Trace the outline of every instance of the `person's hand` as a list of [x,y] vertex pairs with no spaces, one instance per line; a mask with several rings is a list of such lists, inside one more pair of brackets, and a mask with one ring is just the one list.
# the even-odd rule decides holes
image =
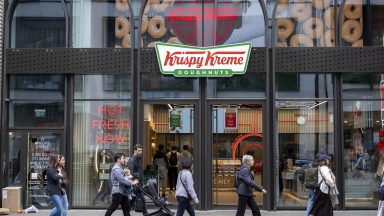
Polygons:
[[58,176],[62,177],[63,176],[61,172],[60,173],[59,171]]
[[196,196],[193,200],[193,201],[195,204],[199,204],[199,201],[197,197]]
[[135,185],[139,183],[138,179],[136,179],[130,184]]
[[262,189],[262,193],[265,194],[267,194],[267,191],[264,189]]

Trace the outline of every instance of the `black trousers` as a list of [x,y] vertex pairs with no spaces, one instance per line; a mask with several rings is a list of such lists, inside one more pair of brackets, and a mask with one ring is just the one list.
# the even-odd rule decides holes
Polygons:
[[[138,189],[134,190],[134,192],[135,195],[132,200],[131,199],[132,205],[131,204],[132,208],[136,202],[141,202],[141,204],[143,208],[143,215],[149,214],[148,213],[148,211],[147,211],[145,198],[143,192],[142,192]],[[135,205],[137,205],[136,203]]]
[[168,177],[170,191],[171,190],[177,189],[176,188],[178,173],[178,167],[169,167],[168,172]]
[[253,216],[261,216],[261,214],[259,209],[253,197],[251,196],[245,196],[239,195],[238,206],[236,214],[236,216],[244,216],[247,203],[248,205],[251,209],[252,213]]
[[128,197],[123,195],[119,193],[116,193],[112,194],[112,202],[107,211],[105,214],[105,216],[111,216],[116,209],[117,209],[119,205],[121,205],[124,216],[130,216],[130,206],[129,202]]

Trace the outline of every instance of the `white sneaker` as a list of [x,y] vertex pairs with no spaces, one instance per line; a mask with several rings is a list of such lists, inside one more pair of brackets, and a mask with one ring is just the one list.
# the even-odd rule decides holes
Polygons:
[[31,213],[34,212],[38,213],[40,211],[33,205],[28,208],[24,210],[26,211],[23,212],[27,213]]

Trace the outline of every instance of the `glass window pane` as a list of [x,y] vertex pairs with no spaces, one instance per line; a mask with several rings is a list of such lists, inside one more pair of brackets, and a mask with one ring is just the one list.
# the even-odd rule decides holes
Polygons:
[[342,76],[343,84],[342,83],[343,95],[343,99],[368,99],[373,98],[378,99],[382,99],[384,95],[380,94],[381,85],[383,85],[384,76],[381,74],[347,74]]
[[73,184],[72,202],[77,206],[91,206],[108,207],[110,200],[110,190],[109,173],[114,163],[113,154],[120,152],[129,155],[129,147],[131,144],[130,132],[131,133],[131,102],[97,101],[87,101],[85,102],[74,102],[73,151],[73,177],[71,180]]
[[59,47],[65,47],[66,36],[65,19],[63,7],[60,1],[19,1],[12,18],[11,39],[11,48],[36,48]]
[[[311,1],[307,2],[308,1],[285,0],[287,1],[277,1],[279,2],[276,6],[276,18],[277,25],[275,34],[277,35],[276,47],[335,47],[335,34],[334,27],[335,29],[334,15],[335,7],[332,1],[325,1],[321,2],[317,1],[313,3]],[[325,2],[329,4],[324,4]]]
[[381,154],[378,149],[378,146],[382,139],[383,129],[383,125],[382,121],[383,117],[382,109],[379,108],[384,106],[382,101],[344,101],[343,106],[343,124],[344,167],[345,191],[345,198],[346,206],[376,207],[379,200],[375,193],[379,183],[375,176],[378,166],[379,160],[383,159]]
[[[321,153],[330,154],[333,159],[335,145],[334,140],[333,101],[277,101],[276,104],[278,119],[277,156],[278,154],[279,167],[276,180],[277,189],[276,196],[276,201],[279,207],[305,207],[307,204],[309,191],[305,188],[303,183],[298,177],[297,171],[304,165],[313,162],[317,154]],[[334,161],[332,158],[331,163],[331,168],[334,168]]]
[[252,73],[250,72],[243,75],[236,75],[232,77],[228,78],[224,78],[208,79],[207,82],[207,87],[208,97],[219,98],[265,98],[265,92],[266,78],[265,73]]
[[116,1],[104,0],[97,1],[81,0],[76,1],[72,1],[72,17],[73,47],[78,48],[94,48],[117,47],[122,47],[127,48],[131,46],[130,41],[130,27],[131,23],[128,3],[122,3],[117,6]]
[[77,99],[131,99],[131,77],[129,73],[125,75],[75,75],[74,87],[75,89],[74,98]]
[[9,86],[10,90],[9,95],[10,93],[10,99],[25,99],[32,100],[30,99],[43,100],[64,100],[64,90],[65,84],[63,75],[10,75],[10,82]]
[[34,127],[41,128],[64,127],[64,102],[28,102],[14,101],[9,104],[8,127]]
[[298,74],[300,73],[292,74],[282,74],[276,74],[276,86],[277,90],[276,95],[277,98],[333,98],[333,82],[331,74]]
[[144,98],[197,98],[199,95],[199,80],[196,78],[178,78],[171,76],[166,76],[159,73],[149,73],[141,72],[141,97]]

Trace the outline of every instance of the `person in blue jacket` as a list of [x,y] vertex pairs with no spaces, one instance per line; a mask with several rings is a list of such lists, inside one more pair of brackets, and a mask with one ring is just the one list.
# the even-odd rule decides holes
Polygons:
[[267,192],[262,186],[255,184],[254,177],[251,172],[251,168],[254,164],[253,156],[249,155],[244,155],[242,159],[242,164],[240,168],[238,177],[239,185],[237,191],[239,199],[238,202],[238,206],[236,216],[244,216],[247,203],[251,210],[253,216],[262,216],[256,202],[253,197],[253,188],[260,192],[267,193]]
[[105,216],[111,216],[116,209],[117,209],[119,205],[121,205],[123,213],[124,216],[130,216],[130,203],[128,197],[128,187],[125,186],[137,185],[138,181],[139,180],[134,180],[132,181],[131,179],[125,178],[125,174],[121,164],[123,164],[125,160],[125,156],[121,153],[117,153],[114,157],[115,164],[112,169],[110,178],[112,186],[112,191],[111,189],[112,197],[112,202],[105,214]]

